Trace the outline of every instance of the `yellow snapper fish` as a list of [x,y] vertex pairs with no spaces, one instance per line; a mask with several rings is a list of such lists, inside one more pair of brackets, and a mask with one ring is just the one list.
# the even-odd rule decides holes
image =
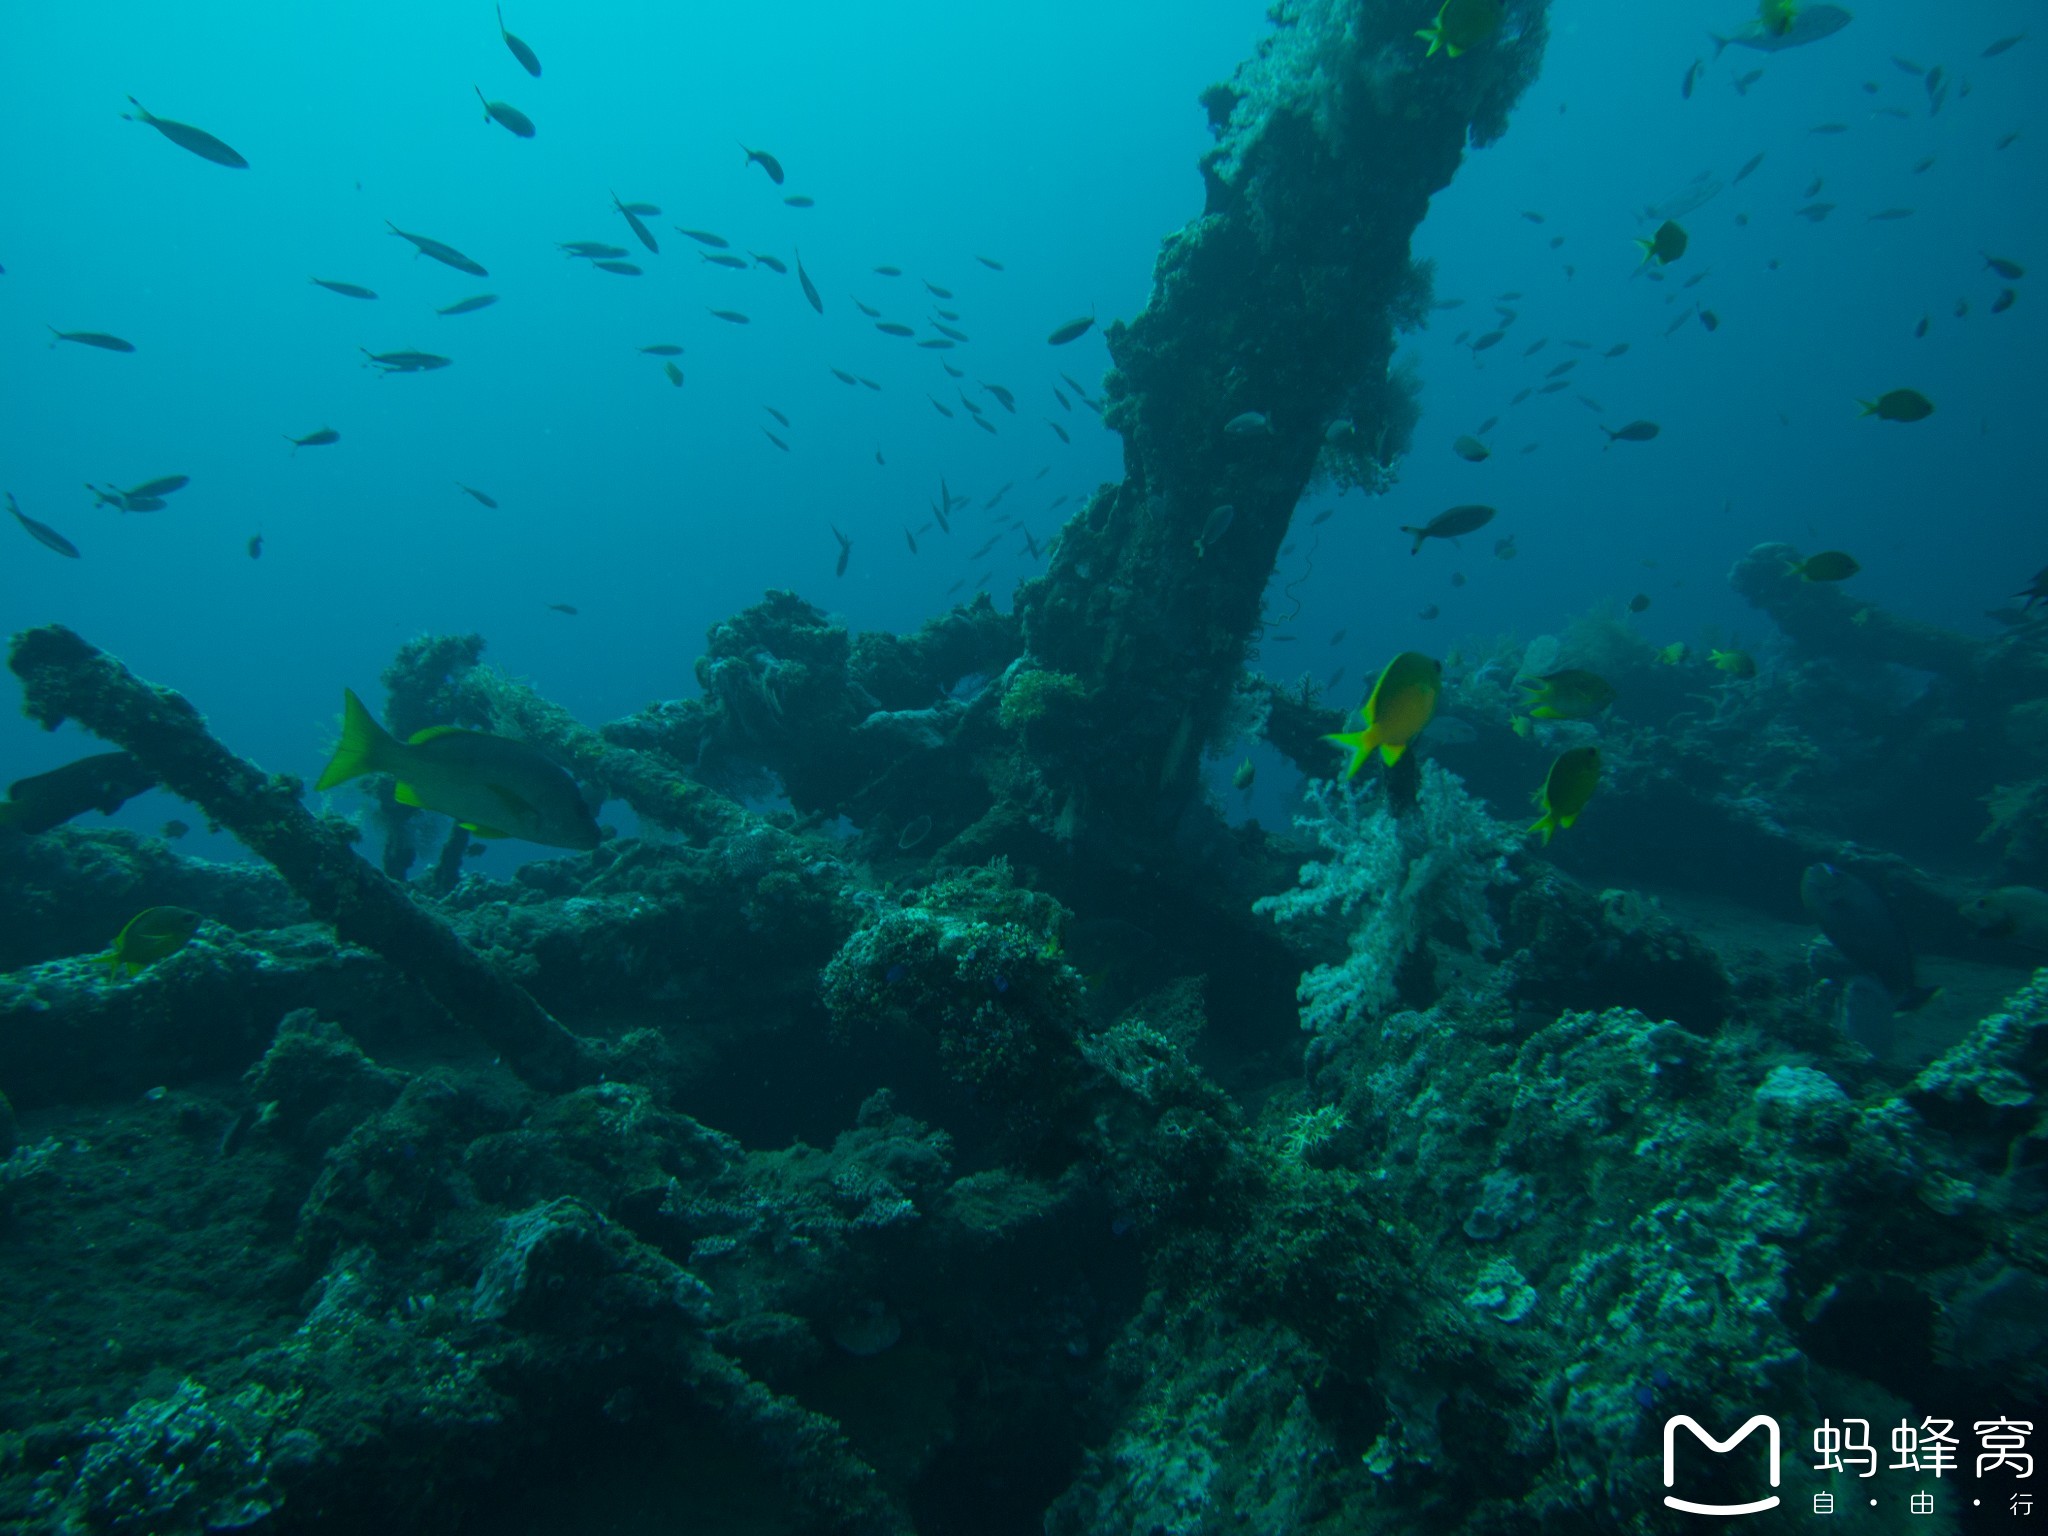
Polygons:
[[1427,56],[1434,56],[1440,47],[1453,59],[1490,38],[1501,25],[1504,13],[1498,0],[1444,0],[1432,27],[1418,31],[1415,35],[1430,44]]
[[597,848],[602,838],[591,811],[571,777],[532,745],[505,737],[453,727],[429,727],[403,743],[386,731],[352,691],[345,690],[345,717],[341,741],[315,787],[323,791],[365,774],[384,773],[396,778],[395,796],[399,803],[448,815],[476,836],[516,838],[549,846],[586,850]]
[[1376,748],[1389,766],[1398,761],[1414,738],[1426,727],[1434,712],[1442,680],[1442,663],[1418,653],[1404,651],[1391,660],[1382,672],[1361,711],[1366,727],[1360,731],[1328,735],[1325,739],[1351,750],[1352,756],[1344,777],[1354,777]]
[[120,967],[130,976],[182,949],[197,932],[204,920],[200,914],[183,908],[162,906],[147,908],[131,919],[115,938],[109,951],[94,958],[94,963],[112,968]]
[[1612,704],[1616,696],[1614,687],[1597,674],[1581,669],[1564,669],[1539,676],[1520,678],[1520,686],[1532,691],[1530,716],[1540,719],[1587,719],[1599,714]]
[[1532,833],[1540,833],[1544,844],[1548,845],[1555,830],[1572,826],[1598,787],[1601,770],[1601,759],[1597,748],[1581,747],[1565,751],[1554,761],[1536,798],[1545,814],[1527,830]]

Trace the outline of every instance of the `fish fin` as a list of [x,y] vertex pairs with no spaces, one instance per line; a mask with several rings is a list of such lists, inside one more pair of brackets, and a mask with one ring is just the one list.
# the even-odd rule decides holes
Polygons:
[[415,787],[409,783],[399,782],[394,787],[393,795],[397,803],[417,809],[428,809]]
[[1546,811],[1545,815],[1527,829],[1528,834],[1540,833],[1544,847],[1548,846],[1557,823],[1554,814]]
[[510,839],[511,834],[502,830],[478,824],[464,822],[459,824],[462,828],[473,836],[486,839]]
[[460,733],[463,728],[447,725],[436,725],[423,728],[408,738],[407,744],[415,746],[445,735]]
[[375,719],[352,690],[345,690],[345,709],[342,736],[333,756],[316,783],[316,790],[325,790],[375,770],[390,748],[398,745]]
[[1454,44],[1446,44],[1445,49],[1446,53],[1449,58],[1455,59],[1461,56],[1465,50],[1459,46]]
[[90,963],[111,969],[122,963],[120,951],[115,948],[105,953],[91,957]]
[[1561,712],[1546,704],[1530,710],[1529,713],[1532,718],[1541,719],[1555,719],[1564,718]]
[[1375,744],[1373,731],[1369,728],[1361,731],[1326,735],[1324,739],[1350,751],[1353,755],[1344,775],[1346,779],[1354,777],[1370,757]]
[[1710,40],[1714,43],[1715,47],[1714,59],[1718,60],[1724,50],[1732,40],[1716,34],[1709,33]]
[[1379,748],[1383,762],[1390,766],[1398,762],[1407,750],[1407,743],[1382,743]]
[[1430,47],[1425,57],[1433,57],[1438,50],[1441,38],[1439,26],[1433,28],[1418,30],[1415,35],[1419,39],[1430,42]]

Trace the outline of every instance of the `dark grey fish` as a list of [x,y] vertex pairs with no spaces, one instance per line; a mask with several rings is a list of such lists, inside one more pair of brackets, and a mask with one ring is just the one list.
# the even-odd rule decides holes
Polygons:
[[1914,1011],[1931,999],[1936,990],[1919,985],[1909,935],[1880,896],[1860,879],[1834,865],[1816,862],[1803,872],[1800,891],[1803,906],[1831,943],[1850,962],[1886,987],[1899,1011]]
[[640,210],[645,209],[658,216],[659,210],[650,204],[628,204],[621,201],[614,190],[611,194],[616,209],[620,212],[639,241],[650,253],[659,254],[658,242],[641,219]]
[[968,342],[969,338],[966,334],[941,323],[932,322],[933,329],[955,342],[964,344]]
[[394,234],[411,242],[420,253],[458,270],[480,277],[489,275],[487,269],[451,246],[432,238],[407,232],[387,220],[388,226]]
[[750,324],[750,318],[742,312],[718,309],[711,309],[707,312],[729,323],[740,325]]
[[1085,318],[1073,320],[1055,329],[1048,337],[1048,344],[1056,346],[1068,344],[1084,335],[1095,323],[1095,318],[1091,316]]
[[783,198],[785,205],[795,208],[806,209],[815,206],[815,199],[806,195],[793,195]]
[[489,100],[484,97],[480,87],[473,87],[486,112],[486,121],[495,121],[518,137],[529,139],[534,137],[536,132],[535,125],[523,112],[507,103]]
[[293,444],[294,453],[301,447],[332,445],[340,440],[340,434],[332,428],[324,427],[302,437],[292,437],[286,433],[286,440]]
[[786,275],[788,271],[787,265],[776,256],[755,252],[749,252],[753,260],[758,265],[764,267],[778,275]]
[[839,546],[839,550],[835,568],[835,576],[843,577],[847,570],[850,558],[851,540],[833,525],[828,524]]
[[459,488],[469,495],[486,508],[494,510],[498,509],[499,504],[493,497],[482,491],[461,482],[456,482]]
[[29,517],[21,511],[12,493],[8,492],[6,496],[8,509],[29,535],[39,543],[60,555],[75,559],[82,558],[80,550],[66,538],[48,525]]
[[110,334],[86,331],[64,332],[48,326],[55,339],[51,344],[54,348],[57,341],[71,342],[113,352],[132,353],[136,351],[135,346],[124,339]]
[[343,281],[321,279],[313,276],[310,281],[339,295],[364,300],[376,300],[379,294],[367,287]]
[[791,451],[788,444],[774,433],[763,427],[762,431],[775,446],[786,453]]
[[489,307],[499,301],[497,295],[488,293],[470,296],[436,310],[437,315],[450,316],[471,313]]
[[592,267],[615,275],[638,276],[643,275],[643,269],[628,260],[594,260]]
[[746,157],[744,164],[759,164],[775,185],[781,186],[785,179],[784,169],[775,156],[767,152],[752,149],[742,144],[743,151]]
[[735,270],[746,270],[750,264],[747,258],[727,252],[700,251],[700,260]]
[[1731,179],[1730,185],[1739,184],[1759,168],[1765,157],[1765,152],[1759,152],[1744,164]]
[[542,67],[535,53],[526,43],[506,29],[502,15],[502,6],[497,7],[497,17],[502,39],[515,58],[531,77],[541,77]]
[[790,419],[779,410],[771,406],[764,405],[763,409],[785,428],[790,426]]
[[437,370],[451,365],[452,358],[416,350],[401,350],[380,354],[369,353],[367,349],[358,349],[383,373],[405,373]]
[[804,296],[816,312],[821,315],[825,312],[821,297],[804,268],[799,252],[794,252],[796,259],[796,270]]
[[875,327],[879,331],[888,335],[900,337],[908,337],[915,334],[912,327],[896,322],[878,322]]
[[674,226],[678,232],[699,243],[717,249],[724,249],[729,247],[730,242],[724,237],[711,232]]
[[121,114],[124,119],[143,123],[154,128],[173,143],[206,160],[230,168],[249,168],[246,159],[225,143],[211,134],[186,124],[154,116],[145,110],[132,95],[128,99],[136,111],[132,114]]
[[558,248],[573,257],[586,259],[597,258],[621,258],[630,254],[626,249],[596,241],[573,241],[558,243]]

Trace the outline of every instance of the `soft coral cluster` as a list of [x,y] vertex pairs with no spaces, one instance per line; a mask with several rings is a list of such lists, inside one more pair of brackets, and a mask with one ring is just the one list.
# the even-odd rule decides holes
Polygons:
[[1302,1028],[1321,1032],[1383,1013],[1397,1001],[1399,968],[1439,925],[1455,924],[1475,951],[1499,945],[1499,933],[1488,907],[1488,889],[1511,880],[1506,857],[1515,845],[1515,833],[1492,818],[1456,776],[1432,763],[1423,765],[1415,808],[1397,816],[1378,789],[1358,790],[1330,781],[1312,781],[1304,796],[1308,807],[1295,824],[1313,835],[1328,857],[1302,865],[1296,889],[1255,901],[1254,908],[1284,925],[1328,926],[1332,918],[1349,925],[1347,957],[1339,963],[1317,965],[1302,976],[1298,991]]

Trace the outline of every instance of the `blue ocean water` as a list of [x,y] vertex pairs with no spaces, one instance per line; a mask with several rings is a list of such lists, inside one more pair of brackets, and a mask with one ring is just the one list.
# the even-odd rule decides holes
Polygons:
[[[593,723],[687,691],[704,630],[774,585],[792,587],[858,626],[907,629],[988,581],[997,602],[1038,567],[1013,533],[976,565],[985,519],[970,513],[948,538],[929,526],[940,479],[978,504],[1001,486],[1038,543],[1121,462],[1094,414],[1054,402],[1062,370],[1096,391],[1107,359],[1100,332],[1049,350],[1046,332],[1075,315],[1129,316],[1143,304],[1158,238],[1200,213],[1201,87],[1225,76],[1267,27],[1260,4],[583,9],[535,2],[505,16],[545,64],[528,79],[483,7],[40,8],[11,16],[0,125],[26,152],[0,164],[0,303],[10,347],[0,482],[85,552],[66,562],[7,530],[0,621],[69,623],[149,677],[189,692],[225,740],[272,769],[318,770],[346,683],[367,690],[399,641],[420,632],[481,631],[494,659]],[[2029,5],[1864,5],[1843,34],[1774,56],[1710,44],[1744,9],[1586,1],[1558,10],[1543,74],[1500,143],[1472,154],[1417,236],[1445,303],[1409,341],[1425,415],[1388,497],[1349,496],[1319,529],[1306,500],[1268,608],[1299,640],[1261,663],[1364,684],[1392,649],[1554,629],[1591,605],[1649,596],[1640,627],[1658,641],[1763,632],[1722,581],[1731,560],[1765,538],[1856,552],[1864,594],[1903,614],[1970,630],[2042,560],[2032,458],[2041,308],[2025,299],[2001,315],[1983,251],[2028,264],[2042,245],[2038,46],[1978,56],[2034,19]],[[1638,267],[1643,214],[1706,176],[1724,189],[1686,217],[1692,248],[1660,283]],[[790,276],[710,265],[679,223],[806,267],[827,307],[812,314]],[[1411,557],[1397,526],[1469,500],[1501,509],[1483,535]],[[122,116],[128,97],[234,144],[251,168],[213,166]],[[119,515],[80,487],[180,473],[193,479],[162,513]],[[0,732],[9,777],[67,760],[85,743],[10,720]],[[854,299],[921,328],[942,305],[972,342],[937,355],[876,332]],[[1939,402],[1933,419],[1907,428],[1858,418],[1855,401],[1906,385]],[[449,242],[491,269],[475,279],[415,255],[385,221]],[[555,248],[577,238],[627,246],[645,276],[598,273]],[[443,352],[445,371],[380,378],[357,349]],[[658,203],[659,256],[644,255],[609,202]],[[48,344],[47,325],[125,335],[134,355]],[[1520,292],[1507,341],[1479,355],[1454,340],[1490,329],[1503,292]],[[484,120],[474,89],[531,115],[530,142]],[[1448,445],[1494,415],[1489,462],[1466,464]],[[1656,419],[1657,441],[1606,448],[1598,426]],[[1948,71],[1943,109],[1894,56]],[[681,389],[636,347],[680,343]],[[1508,404],[1568,359],[1570,389]],[[741,141],[779,156],[785,187],[743,161]],[[314,287],[316,274],[375,288],[369,303]],[[150,827],[172,812],[150,795],[119,819]],[[342,441],[293,453],[283,438],[326,426]],[[481,291],[500,302],[454,318],[433,309]],[[854,541],[846,576],[834,578],[835,524]],[[879,381],[880,393],[838,383],[832,366]],[[974,382],[1015,391],[1012,416]],[[963,389],[999,430],[974,428]]]

